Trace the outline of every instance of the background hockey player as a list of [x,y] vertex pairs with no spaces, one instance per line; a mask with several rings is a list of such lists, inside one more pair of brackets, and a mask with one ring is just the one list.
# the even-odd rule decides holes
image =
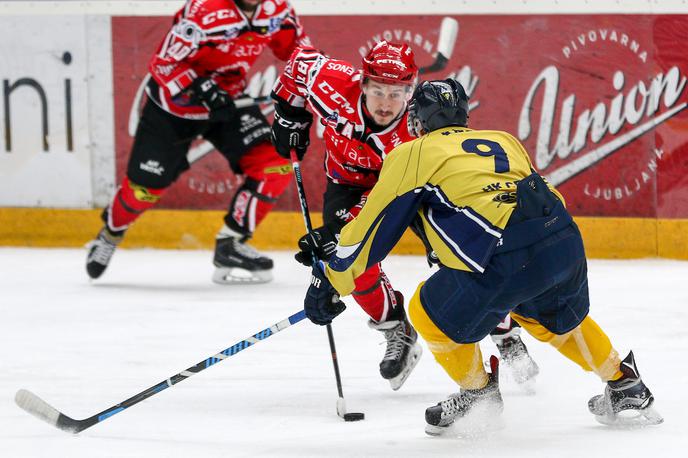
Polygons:
[[[461,84],[452,79],[422,83],[415,91],[409,107],[409,124],[421,138],[398,146],[385,160],[379,179],[360,214],[342,230],[339,244],[327,267],[315,266],[305,305],[308,315],[326,323],[345,309],[338,296],[352,293],[357,276],[386,257],[417,213],[421,216],[427,236],[442,265],[426,282],[420,284],[409,305],[411,319],[439,363],[462,390],[425,411],[428,434],[442,434],[459,417],[464,416],[480,403],[501,412],[502,400],[498,383],[497,358],[491,357],[491,375],[484,370],[479,343],[509,312],[533,337],[550,344],[585,370],[595,372],[606,384],[604,393],[589,400],[589,410],[603,423],[632,422],[657,425],[662,419],[651,406],[655,399],[638,374],[632,351],[622,362],[603,330],[588,316],[589,305],[586,258],[579,230],[564,206],[564,199],[535,172],[523,146],[507,132],[467,129],[468,98]],[[636,413],[632,419],[621,414]]]
[[[272,260],[262,255],[246,244],[256,227],[271,209],[290,182],[291,167],[288,161],[277,155],[270,141],[270,126],[257,106],[237,109],[233,100],[241,96],[246,86],[246,73],[265,49],[269,47],[277,58],[286,60],[297,46],[309,43],[289,2],[266,0],[189,0],[175,16],[171,29],[150,61],[149,70],[152,77],[146,89],[148,97],[136,133],[126,174],[110,205],[103,213],[104,227],[90,246],[87,262],[87,274],[93,279],[101,276],[128,227],[144,212],[158,203],[164,192],[189,166],[186,155],[192,141],[200,136],[211,142],[227,160],[234,173],[244,176],[244,181],[232,200],[222,228],[217,235],[214,262],[216,269],[212,280],[221,283],[239,281],[263,282],[271,279]],[[236,269],[245,271],[238,276]]]

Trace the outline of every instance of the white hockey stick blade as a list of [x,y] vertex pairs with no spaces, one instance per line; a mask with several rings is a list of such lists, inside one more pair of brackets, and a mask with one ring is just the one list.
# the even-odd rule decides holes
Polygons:
[[450,17],[446,17],[442,19],[437,48],[437,52],[442,55],[448,60],[451,58],[456,42],[459,30],[459,22]]
[[340,397],[337,401],[337,414],[340,418],[341,416],[343,419],[347,412],[344,398]]
[[58,427],[58,419],[61,413],[39,397],[29,391],[21,388],[15,395],[15,403],[21,408],[32,415],[54,426]]

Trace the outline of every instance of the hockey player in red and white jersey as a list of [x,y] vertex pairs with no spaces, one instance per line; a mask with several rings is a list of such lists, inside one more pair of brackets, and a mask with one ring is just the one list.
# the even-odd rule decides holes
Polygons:
[[[273,91],[273,97],[276,101],[273,128],[273,141],[279,154],[289,158],[292,137],[295,132],[300,140],[294,147],[301,160],[309,143],[308,135],[313,113],[319,116],[324,127],[325,163],[327,186],[324,196],[323,214],[324,226],[314,230],[312,236],[304,236],[299,241],[300,252],[296,259],[309,266],[312,252],[320,259],[326,259],[332,254],[341,228],[356,216],[377,179],[386,154],[396,146],[413,138],[407,129],[406,106],[419,72],[411,48],[405,44],[382,42],[377,44],[364,58],[362,72],[349,62],[328,57],[315,49],[306,47],[297,49],[289,60]],[[386,351],[380,366],[381,376],[388,380],[394,390],[399,389],[417,363],[422,351],[415,331],[405,315],[402,293],[394,290],[379,264],[373,266],[357,279],[353,297],[370,317],[369,326],[384,333],[387,343]]]
[[256,227],[271,209],[290,181],[291,167],[289,162],[277,154],[270,141],[270,126],[257,105],[238,109],[233,100],[241,96],[246,87],[246,76],[258,58],[268,47],[280,60],[286,60],[297,46],[309,45],[308,40],[288,0],[189,0],[175,15],[172,26],[149,63],[150,79],[145,91],[148,97],[136,133],[125,177],[108,208],[103,211],[104,227],[90,246],[87,262],[87,272],[92,279],[101,276],[128,227],[144,212],[160,200],[165,190],[190,166],[186,156],[192,141],[200,136],[211,142],[226,159],[235,173],[244,176],[244,181],[232,200],[222,228],[217,235],[214,262],[216,269],[213,280],[220,283],[270,281],[273,262],[246,244]]

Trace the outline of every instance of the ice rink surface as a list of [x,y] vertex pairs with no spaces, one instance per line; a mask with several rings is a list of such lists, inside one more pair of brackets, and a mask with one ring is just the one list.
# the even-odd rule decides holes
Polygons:
[[[346,424],[335,415],[336,391],[325,329],[304,321],[73,437],[19,410],[12,399],[19,388],[28,388],[69,416],[79,419],[95,414],[171,376],[301,309],[309,271],[294,262],[288,253],[275,253],[275,281],[269,285],[223,286],[211,284],[211,253],[196,251],[118,251],[102,280],[89,284],[84,270],[85,250],[0,249],[0,455],[4,457],[250,457],[260,456],[337,457],[460,457],[675,457],[684,455],[688,445],[685,427],[688,408],[688,333],[688,263],[668,260],[590,261],[591,314],[608,333],[622,356],[633,348],[642,376],[657,398],[656,407],[666,420],[661,426],[630,430],[611,429],[597,424],[587,410],[587,399],[604,388],[595,375],[582,371],[551,348],[526,335],[524,339],[541,370],[534,395],[526,395],[503,370],[501,380],[505,406],[503,415],[489,427],[468,423],[448,437],[432,438],[424,433],[424,410],[457,389],[425,348],[424,356],[401,390],[394,393],[379,375],[377,366],[384,351],[382,335],[368,328],[363,312],[347,298],[348,310],[333,323],[348,410],[366,412],[366,421]],[[422,257],[391,257],[384,265],[392,283],[408,297],[429,271]],[[485,357],[497,351],[489,339],[482,343]]]

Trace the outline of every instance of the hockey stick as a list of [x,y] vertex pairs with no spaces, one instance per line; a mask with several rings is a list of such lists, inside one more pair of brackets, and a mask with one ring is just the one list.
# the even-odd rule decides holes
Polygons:
[[15,402],[20,408],[42,420],[64,431],[76,434],[178,383],[239,352],[304,319],[306,313],[302,310],[287,318],[222,351],[151,387],[122,402],[88,418],[80,420],[73,419],[65,415],[28,390],[20,389],[15,396]]
[[[337,410],[337,414],[346,421],[359,421],[365,418],[364,413],[357,412],[353,413],[347,413],[344,397],[335,344],[331,323],[326,326],[333,365],[338,393]],[[312,224],[305,194],[299,160],[293,147],[290,152],[292,165],[303,218],[306,229],[310,235],[313,231]],[[312,261],[315,269],[319,261],[313,252]],[[294,143],[292,137],[292,145]]]
[[271,96],[262,96],[253,98],[249,97],[241,97],[234,100],[235,106],[238,108],[242,108],[250,106],[259,105],[265,103],[272,102]]
[[442,21],[438,40],[436,57],[434,62],[428,66],[422,67],[418,70],[420,74],[431,73],[443,70],[447,64],[452,55],[458,34],[459,29],[459,25],[457,21],[450,17],[444,17]]

